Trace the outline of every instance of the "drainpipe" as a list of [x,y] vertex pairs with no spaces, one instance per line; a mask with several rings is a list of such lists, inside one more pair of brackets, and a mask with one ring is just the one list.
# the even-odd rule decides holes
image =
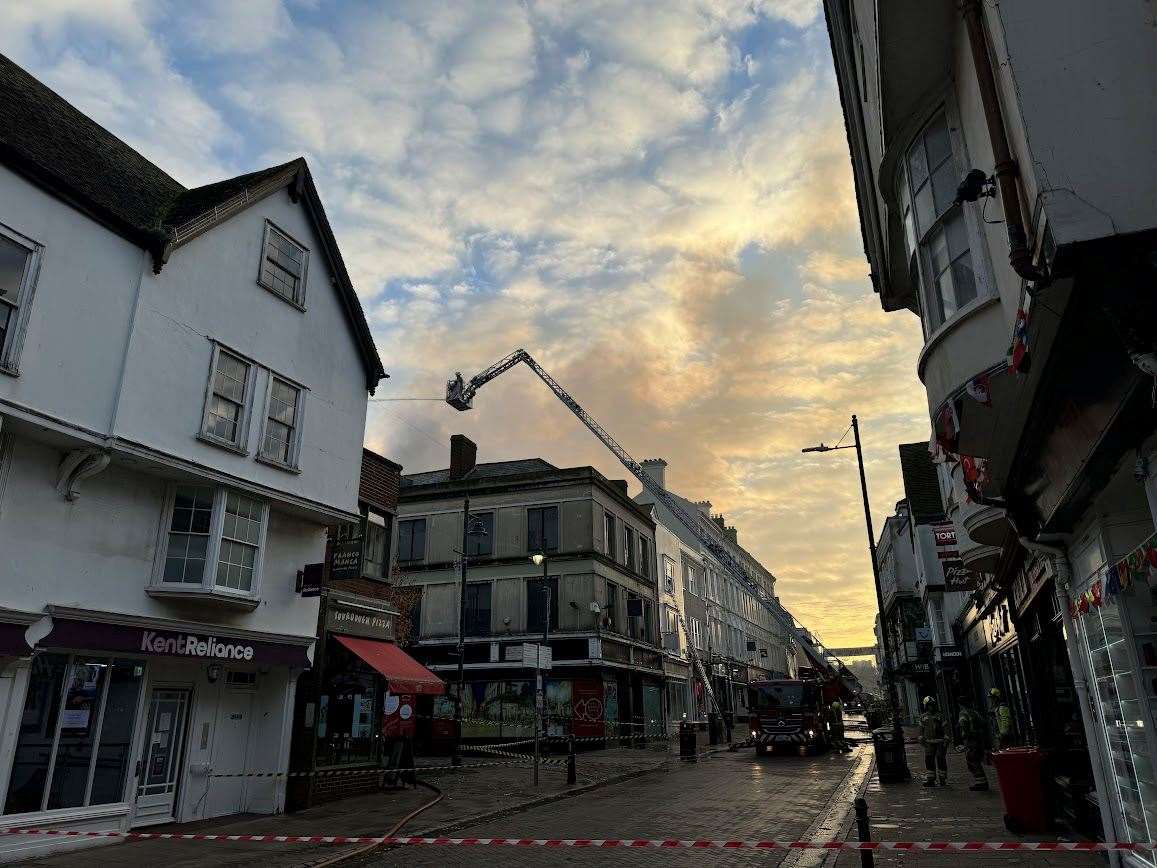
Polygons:
[[[1025,536],[1018,536],[1018,542],[1029,552],[1050,558],[1055,569],[1054,590],[1062,616],[1066,639],[1065,644],[1083,721],[1087,732],[1094,734],[1100,744],[1096,719],[1089,698],[1090,694],[1089,679],[1084,658],[1075,648],[1076,638],[1075,625],[1069,609],[1070,601],[1067,590],[1072,574],[1065,546],[1032,540]],[[1104,797],[1104,809],[1100,810],[1103,839],[1108,842],[1117,840],[1112,813],[1113,802],[1102,763],[1102,754],[1100,748],[1090,751],[1091,767],[1097,792]],[[1120,852],[1108,851],[1109,865],[1118,868],[1122,865]],[[1058,543],[1063,539],[1060,535],[1041,535]]]
[[982,16],[981,0],[960,0],[994,159],[994,172],[1000,192],[1009,243],[1009,262],[1015,273],[1027,281],[1033,282],[1045,280],[1047,276],[1033,265],[1033,256],[1027,245],[1027,233],[1020,201],[1017,180],[1019,171],[1010,149],[989,54]]

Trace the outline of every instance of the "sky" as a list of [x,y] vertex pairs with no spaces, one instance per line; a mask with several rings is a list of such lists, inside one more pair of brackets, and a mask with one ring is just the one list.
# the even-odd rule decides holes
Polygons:
[[[522,346],[637,458],[664,457],[669,488],[693,500],[709,500],[739,530],[739,541],[774,573],[782,602],[830,645],[870,644],[875,603],[853,452],[801,455],[800,447],[841,438],[854,411],[861,419],[876,530],[902,494],[896,445],[929,438],[924,392],[914,370],[921,343],[918,319],[907,312],[884,314],[872,292],[859,231],[847,147],[820,0],[513,0],[394,3],[311,0],[8,0],[1,15],[0,49],[189,187],[306,156],[391,378],[378,387],[377,398],[437,398],[456,370],[468,376]],[[560,466],[592,465],[616,479],[626,472],[526,367],[518,367],[481,390],[471,413],[457,413],[438,400],[371,403],[366,443],[414,472],[448,465],[448,436],[463,432],[479,444],[480,461],[540,456]]]

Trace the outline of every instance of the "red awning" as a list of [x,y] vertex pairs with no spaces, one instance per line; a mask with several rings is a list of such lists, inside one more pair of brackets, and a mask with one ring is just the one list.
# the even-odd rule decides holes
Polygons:
[[353,653],[388,679],[391,693],[396,694],[407,693],[439,695],[445,693],[445,685],[439,677],[427,669],[394,644],[376,640],[338,635],[333,637]]

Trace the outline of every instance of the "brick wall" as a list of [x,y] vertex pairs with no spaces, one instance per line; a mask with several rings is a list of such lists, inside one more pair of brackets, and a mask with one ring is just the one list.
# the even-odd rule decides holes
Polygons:
[[359,491],[359,500],[378,508],[392,513],[396,513],[402,466],[367,449],[363,449]]
[[334,775],[329,777],[320,776],[315,780],[312,794],[311,803],[315,805],[333,801],[353,796],[377,792],[379,788],[379,770],[369,769],[363,774]]

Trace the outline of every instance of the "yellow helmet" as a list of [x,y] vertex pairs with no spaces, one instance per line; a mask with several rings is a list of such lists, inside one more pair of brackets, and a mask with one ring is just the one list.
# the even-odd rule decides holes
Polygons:
[[923,704],[925,708],[927,708],[935,706],[936,702],[935,698],[931,696],[926,696],[923,700]]
[[1001,692],[999,688],[994,687],[990,689],[989,693],[992,698],[997,699],[1001,697]]

